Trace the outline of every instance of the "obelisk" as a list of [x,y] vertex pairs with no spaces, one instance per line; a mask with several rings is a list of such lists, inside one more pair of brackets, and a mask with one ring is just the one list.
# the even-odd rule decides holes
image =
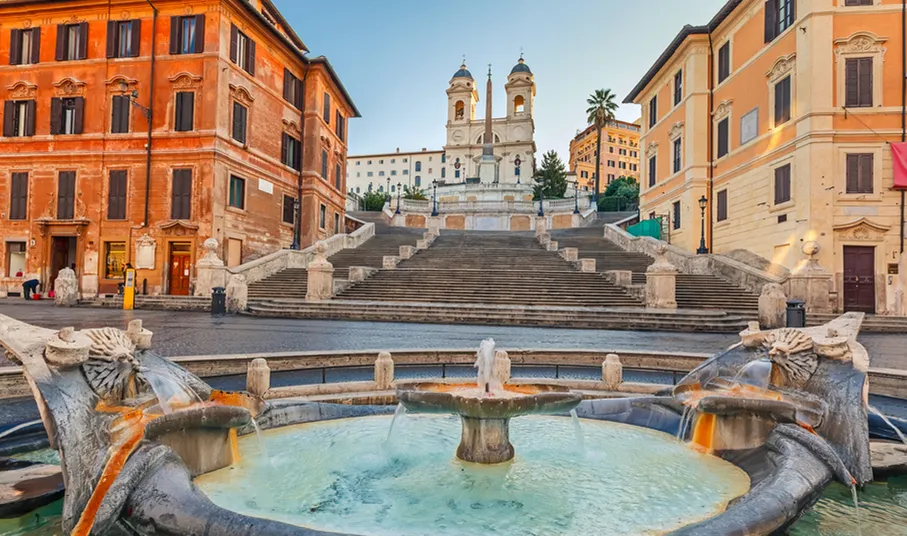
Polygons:
[[493,149],[494,137],[492,127],[492,95],[493,89],[491,77],[491,65],[489,64],[488,78],[486,88],[486,104],[485,125],[484,140],[482,156],[479,167],[479,178],[482,183],[493,183],[498,182],[497,167],[497,162],[494,155],[494,147]]

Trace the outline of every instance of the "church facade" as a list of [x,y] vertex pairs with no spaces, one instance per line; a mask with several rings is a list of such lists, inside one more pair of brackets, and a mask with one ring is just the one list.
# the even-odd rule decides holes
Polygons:
[[[482,176],[482,182],[495,182],[511,184],[530,184],[535,167],[534,121],[533,117],[536,88],[533,73],[521,57],[509,74],[506,85],[506,116],[491,119],[493,151],[497,169],[492,180]],[[446,144],[443,149],[446,156],[445,184],[455,184],[479,177],[486,131],[486,117],[476,117],[476,108],[479,102],[478,85],[464,63],[451,79],[447,90],[448,100],[448,119],[446,127]],[[486,115],[490,113],[491,99],[488,91],[486,97]],[[492,75],[489,68],[489,82]]]

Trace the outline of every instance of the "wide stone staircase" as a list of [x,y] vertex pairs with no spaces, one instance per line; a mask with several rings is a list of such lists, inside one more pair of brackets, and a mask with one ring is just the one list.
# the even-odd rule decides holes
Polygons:
[[[758,310],[758,296],[719,277],[707,274],[687,274],[679,273],[676,279],[676,298],[679,308],[692,309],[720,310],[754,317]],[[626,270],[633,271],[633,284],[646,284],[646,268],[655,260],[643,253],[628,252],[603,237],[601,225],[591,227],[551,231],[552,240],[557,240],[559,248],[570,247],[578,248],[578,258],[594,258],[596,262],[596,271],[602,273],[612,270]]]
[[642,303],[619,287],[610,283],[601,274],[580,272],[556,253],[547,251],[538,244],[531,233],[445,231],[429,249],[422,251],[393,270],[382,270],[369,279],[344,291],[335,299],[342,300],[425,303],[464,303],[502,305],[639,307]]
[[[391,227],[373,215],[378,213],[352,213],[353,217],[375,223],[376,235],[357,248],[341,250],[328,258],[334,268],[334,279],[348,279],[349,267],[358,266],[380,268],[386,255],[398,255],[400,245],[415,246],[416,242],[422,238],[423,230],[407,228]],[[303,269],[286,269],[267,278],[249,285],[249,301],[273,299],[305,299],[307,288],[307,271]]]

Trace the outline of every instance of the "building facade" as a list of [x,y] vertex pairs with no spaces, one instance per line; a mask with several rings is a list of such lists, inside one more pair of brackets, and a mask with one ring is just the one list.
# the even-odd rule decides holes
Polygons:
[[[521,57],[509,74],[506,85],[506,116],[492,119],[493,149],[497,165],[497,182],[506,183],[530,182],[535,168],[534,114],[534,101],[536,90],[533,73]],[[485,127],[484,114],[476,118],[476,107],[479,102],[478,85],[464,63],[451,79],[447,90],[448,100],[448,119],[446,127],[446,144],[443,148],[447,160],[444,180],[448,183],[459,183],[478,176],[483,150]]]
[[[904,314],[904,267],[902,195],[894,191],[892,155],[888,143],[903,139],[903,88],[901,2],[894,0],[730,0],[706,26],[686,26],[624,101],[640,104],[643,112],[641,207],[642,217],[662,217],[671,243],[695,252],[701,241],[715,254],[744,248],[792,270],[805,260],[803,246],[813,241],[819,245],[818,263],[833,276],[833,295],[838,309]],[[700,199],[706,200],[702,225]]]
[[[603,192],[612,181],[621,176],[639,178],[639,147],[641,131],[639,124],[616,120],[611,122],[603,128],[602,155],[600,161],[600,191]],[[598,136],[596,128],[591,125],[576,135],[571,141],[569,163],[571,173],[575,173],[580,189],[590,191],[594,190],[595,154]]]
[[371,191],[396,194],[399,185],[423,190],[427,192],[431,189],[433,180],[446,180],[447,175],[445,155],[443,151],[423,149],[417,152],[400,152],[399,149],[392,153],[348,156],[347,161],[347,192],[361,195]]
[[150,2],[73,0],[45,1],[9,1],[0,6],[0,100],[4,101],[0,142],[0,291],[20,291],[23,276],[36,276],[48,290],[62,267],[74,267],[83,297],[116,292],[127,263],[135,266],[140,293],[190,294],[203,241],[212,236],[220,243],[218,252],[230,267],[292,245],[303,247],[344,229],[346,122],[359,114],[326,57],[307,58],[307,49],[269,0],[154,1]]

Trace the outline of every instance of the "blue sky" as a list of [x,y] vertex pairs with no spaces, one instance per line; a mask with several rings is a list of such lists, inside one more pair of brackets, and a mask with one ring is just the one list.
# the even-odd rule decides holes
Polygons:
[[[705,24],[726,0],[477,0],[336,0],[325,2],[274,0],[276,4],[314,56],[327,55],[364,117],[349,121],[350,155],[400,150],[439,149],[445,143],[446,90],[465,53],[470,71],[482,84],[480,111],[484,114],[484,81],[488,63],[492,64],[494,86],[494,116],[504,115],[504,84],[522,49],[536,80],[536,141],[540,153],[554,148],[566,161],[570,139],[585,126],[585,98],[596,88],[612,88],[621,102],[684,24]],[[638,105],[622,105],[617,118],[632,121],[640,116]]]

